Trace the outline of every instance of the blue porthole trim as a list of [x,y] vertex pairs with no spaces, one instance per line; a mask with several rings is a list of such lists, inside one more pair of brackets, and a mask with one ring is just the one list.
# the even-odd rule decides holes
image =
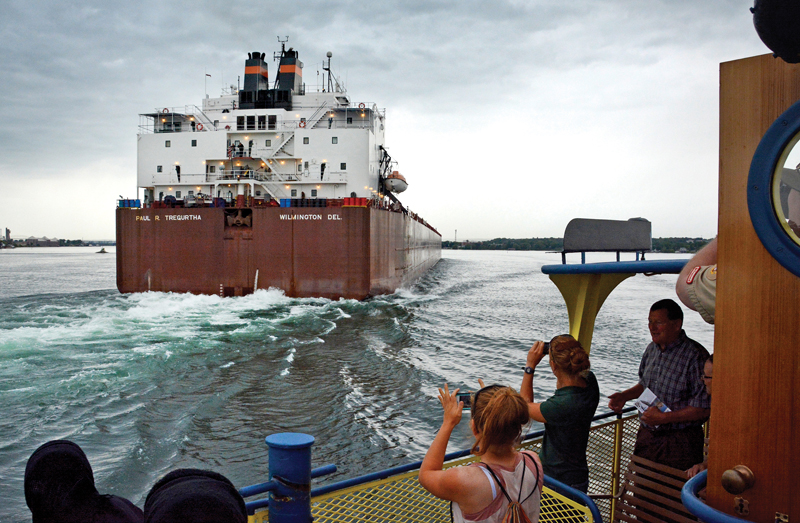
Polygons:
[[796,276],[800,276],[800,246],[791,239],[781,225],[773,207],[773,177],[779,160],[785,148],[796,134],[800,131],[800,102],[797,102],[784,112],[769,128],[759,143],[752,160],[748,177],[747,200],[751,222],[761,242],[774,259]]

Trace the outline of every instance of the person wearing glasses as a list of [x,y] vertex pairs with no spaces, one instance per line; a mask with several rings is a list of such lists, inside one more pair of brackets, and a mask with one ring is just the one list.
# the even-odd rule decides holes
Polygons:
[[681,470],[686,470],[703,460],[704,435],[701,427],[710,414],[710,398],[701,379],[704,363],[709,357],[707,350],[700,344],[688,337],[682,328],[683,312],[679,305],[670,298],[654,303],[650,309],[648,324],[652,340],[645,350],[639,367],[639,381],[634,387],[609,395],[609,409],[619,413],[627,401],[639,398],[647,387],[668,408],[665,412],[655,406],[650,407],[640,415],[640,424],[634,449],[634,455]]
[[[703,368],[702,380],[709,396],[711,396],[713,371],[713,353],[706,361]],[[689,478],[693,477],[708,468],[707,455],[703,462],[695,465],[686,471]]]
[[443,422],[420,467],[419,482],[426,490],[438,498],[451,501],[452,518],[455,523],[466,521],[488,523],[501,522],[508,508],[524,513],[532,523],[538,522],[543,476],[542,466],[537,455],[529,451],[517,451],[515,447],[521,440],[523,429],[529,422],[527,403],[513,388],[494,385],[486,387],[480,382],[482,388],[472,396],[470,427],[476,440],[470,452],[480,457],[479,461],[467,466],[442,469],[447,445],[452,431],[460,423],[464,403],[457,398],[458,388],[451,393],[446,383],[438,396],[444,412]]
[[[578,341],[569,335],[561,335],[551,339],[546,353],[544,341],[536,341],[528,353],[527,364],[520,391],[528,403],[529,417],[546,425],[540,456],[545,474],[565,484],[583,492],[587,492],[589,483],[586,453],[591,422],[599,402],[599,388],[596,378],[590,370],[589,356]],[[556,390],[553,396],[540,403],[534,402],[533,383],[534,370],[548,352],[550,368],[556,377]]]

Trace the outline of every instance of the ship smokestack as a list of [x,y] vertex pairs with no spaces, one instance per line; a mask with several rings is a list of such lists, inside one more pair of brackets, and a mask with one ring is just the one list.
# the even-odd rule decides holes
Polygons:
[[302,85],[302,72],[303,64],[298,58],[298,52],[291,48],[282,53],[280,61],[278,75],[278,90],[290,90],[300,94]]
[[268,69],[267,64],[264,60],[264,54],[258,52],[248,53],[248,56],[245,66],[244,87],[243,91],[255,92],[269,89],[268,76]]

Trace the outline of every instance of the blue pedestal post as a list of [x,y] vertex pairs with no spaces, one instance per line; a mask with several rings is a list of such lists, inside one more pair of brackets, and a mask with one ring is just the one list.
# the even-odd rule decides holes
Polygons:
[[269,479],[277,482],[277,488],[269,494],[269,522],[274,523],[311,523],[310,494],[311,470],[311,447],[315,440],[313,436],[300,433],[279,433],[266,437],[266,443],[269,448]]

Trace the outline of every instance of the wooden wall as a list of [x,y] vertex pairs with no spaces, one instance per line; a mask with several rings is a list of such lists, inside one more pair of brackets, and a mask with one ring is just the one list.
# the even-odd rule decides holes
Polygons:
[[723,490],[720,479],[724,471],[742,463],[755,472],[756,486],[739,496],[748,501],[750,513],[745,519],[761,522],[774,522],[777,512],[789,515],[789,521],[800,521],[800,391],[800,279],[785,269],[764,249],[751,224],[746,199],[747,179],[753,154],[764,133],[778,116],[800,99],[800,66],[787,64],[769,54],[720,64],[720,137],[718,282],[712,410],[710,430],[708,501],[715,508],[733,515],[734,497]]

